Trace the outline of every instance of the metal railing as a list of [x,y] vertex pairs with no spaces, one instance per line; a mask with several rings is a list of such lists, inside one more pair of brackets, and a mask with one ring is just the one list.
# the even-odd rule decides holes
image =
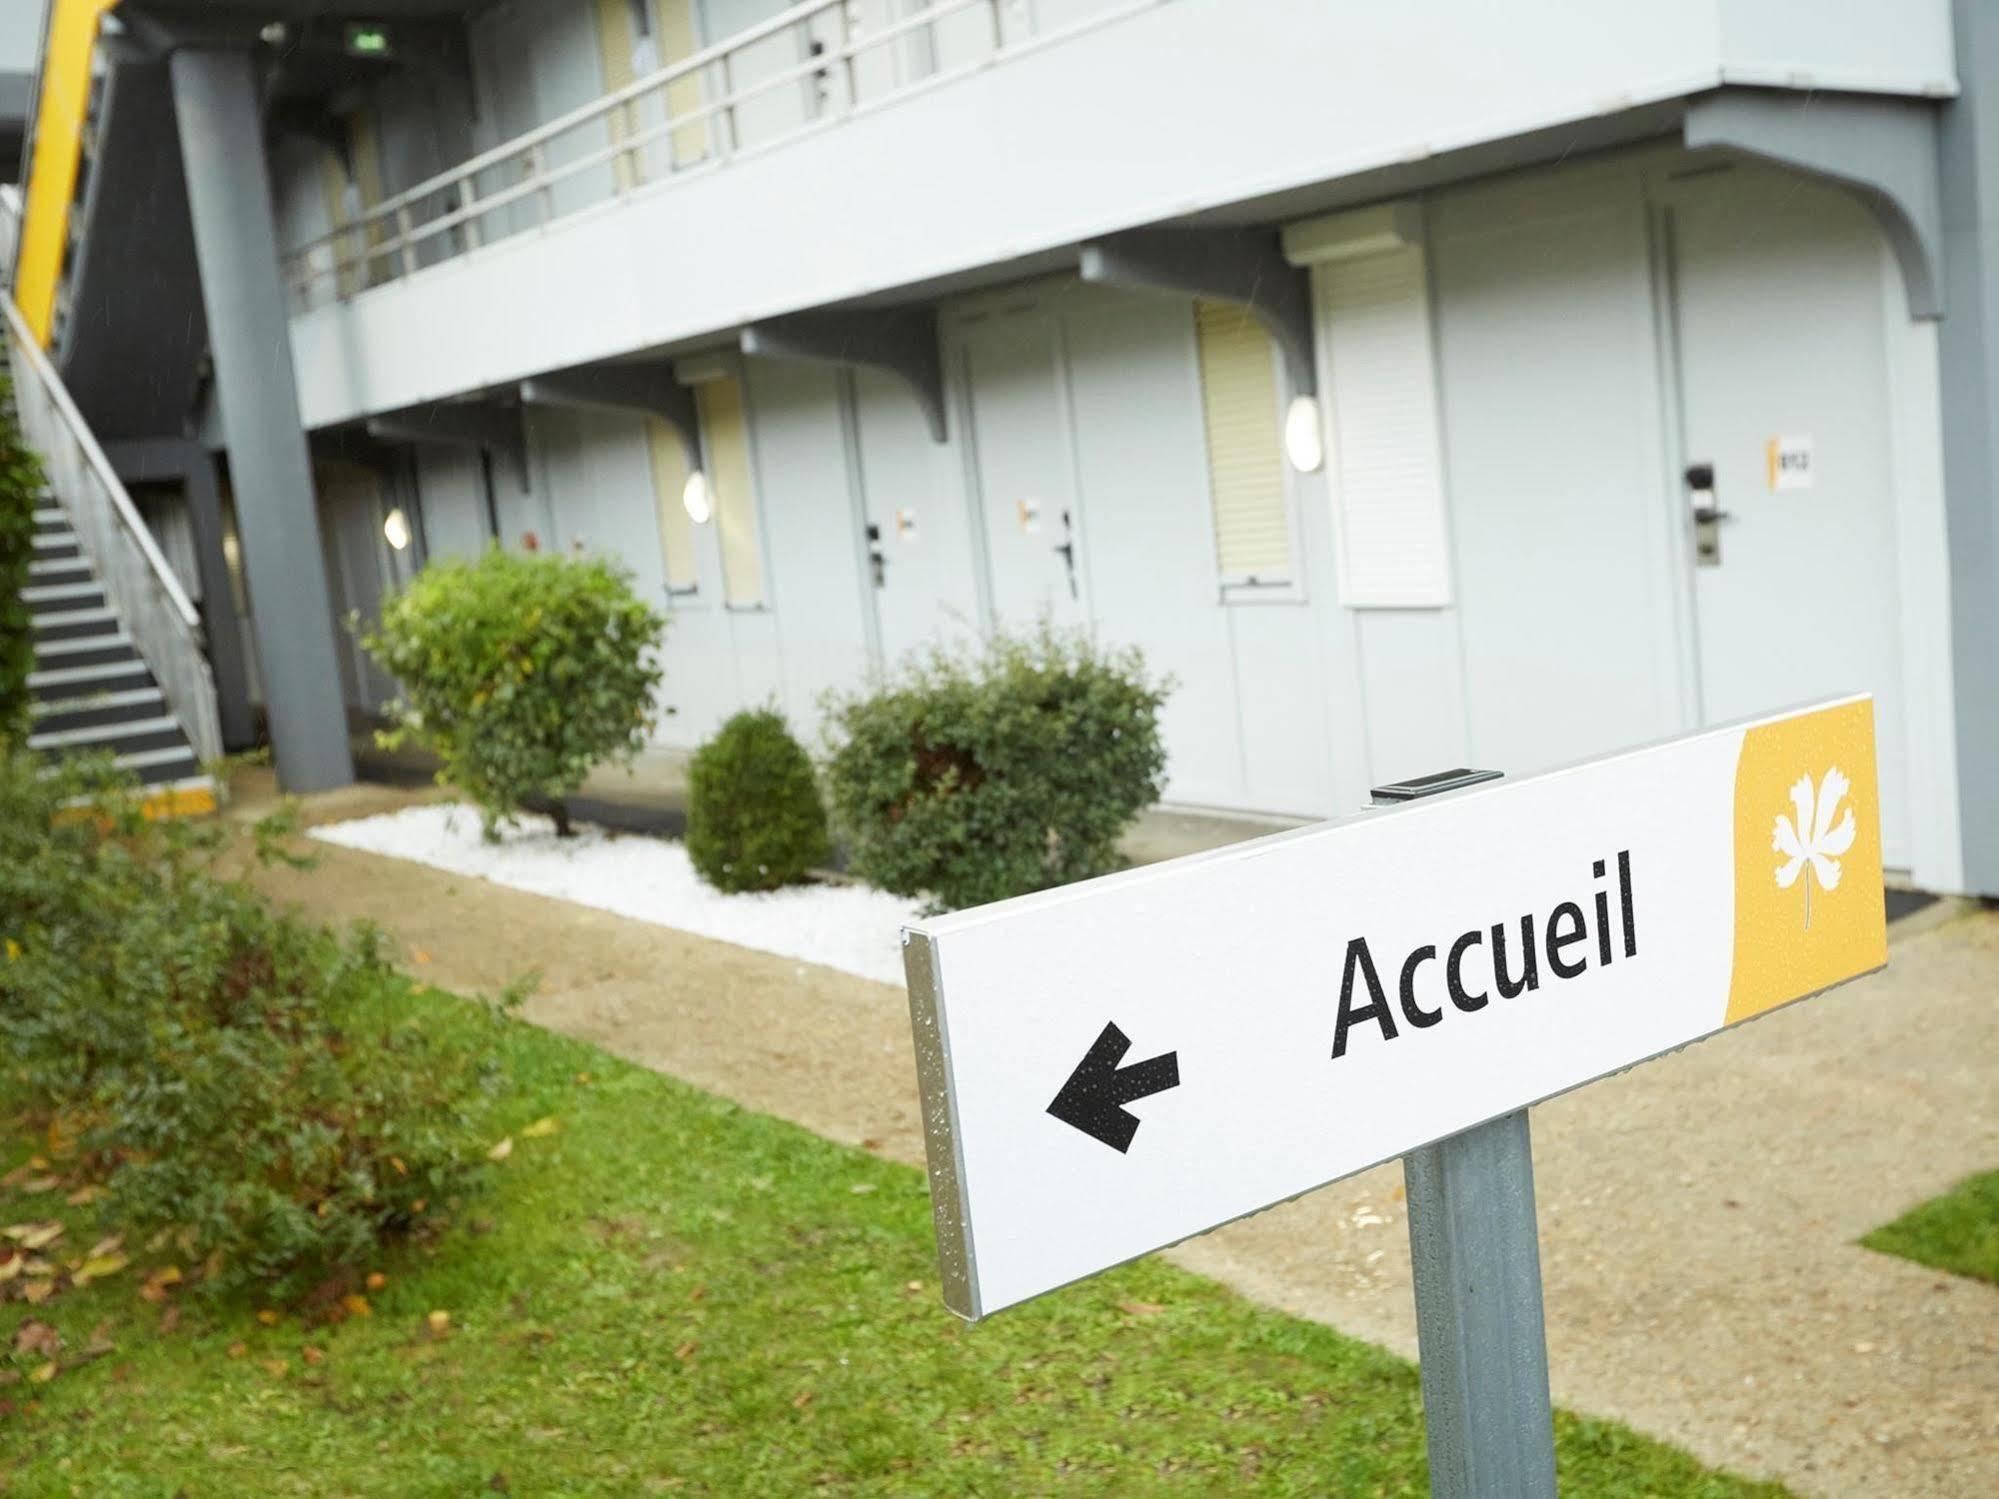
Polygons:
[[[341,298],[479,248],[485,242],[628,193],[708,170],[1010,57],[1162,4],[1167,0],[1111,0],[1056,28],[1044,28],[1024,0],[917,0],[907,9],[887,0],[806,0],[761,23],[647,75],[378,203],[287,255],[284,269],[302,307],[318,305],[328,285]],[[592,172],[608,179],[593,193],[582,180]],[[494,233],[493,216],[509,210],[508,221]]]
[[[214,681],[203,651],[200,618],[10,294],[0,295],[5,313],[15,409],[26,444],[40,456],[47,480],[95,570],[103,592],[151,672],[200,761],[207,762],[221,755],[221,742]],[[11,238],[6,224],[18,211],[18,203],[0,199],[0,247]]]

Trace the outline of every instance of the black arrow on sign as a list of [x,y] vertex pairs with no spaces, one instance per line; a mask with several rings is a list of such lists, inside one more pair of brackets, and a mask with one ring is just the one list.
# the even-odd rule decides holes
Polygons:
[[1048,1107],[1047,1113],[1123,1153],[1127,1152],[1141,1121],[1122,1106],[1180,1085],[1176,1051],[1121,1068],[1117,1065],[1132,1043],[1114,1023],[1106,1026]]

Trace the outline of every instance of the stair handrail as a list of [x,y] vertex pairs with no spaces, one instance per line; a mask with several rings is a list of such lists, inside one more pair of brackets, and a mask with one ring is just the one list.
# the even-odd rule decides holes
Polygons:
[[40,456],[50,488],[61,503],[113,609],[120,618],[201,762],[211,761],[222,753],[214,680],[203,650],[200,615],[171,569],[95,437],[9,292],[0,294],[6,321],[16,411],[26,443]]

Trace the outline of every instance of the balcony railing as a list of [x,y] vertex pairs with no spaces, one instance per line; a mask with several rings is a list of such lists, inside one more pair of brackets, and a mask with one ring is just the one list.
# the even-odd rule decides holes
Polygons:
[[344,297],[614,197],[678,182],[1027,51],[1168,2],[1165,0],[852,0],[809,0],[386,199],[288,255],[286,273],[302,308]]

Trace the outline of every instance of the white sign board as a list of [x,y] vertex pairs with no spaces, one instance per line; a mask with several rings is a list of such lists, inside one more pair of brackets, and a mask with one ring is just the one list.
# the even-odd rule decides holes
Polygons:
[[1808,435],[1770,437],[1766,442],[1766,475],[1768,487],[1772,492],[1811,489],[1814,485],[1814,459],[1812,438]]
[[1863,696],[1701,734],[1548,774],[1483,786],[935,919],[906,931],[904,940],[946,1302],[973,1319],[1404,1153],[1879,967],[1887,956],[1871,699]]

